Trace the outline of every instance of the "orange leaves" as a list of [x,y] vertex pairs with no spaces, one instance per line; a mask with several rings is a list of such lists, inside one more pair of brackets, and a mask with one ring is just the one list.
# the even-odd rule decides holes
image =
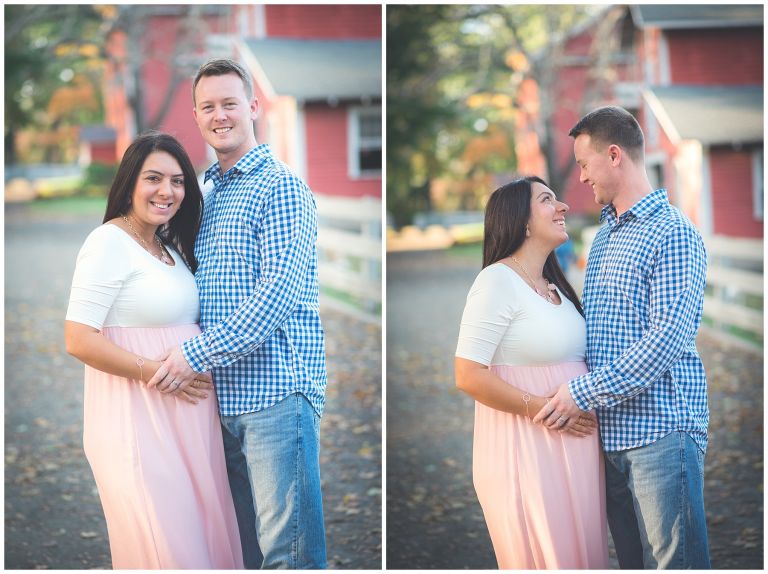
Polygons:
[[85,76],[76,76],[71,84],[62,87],[55,90],[49,102],[47,110],[49,116],[52,121],[63,118],[75,110],[85,108],[95,111],[98,107],[98,101],[95,87],[90,82]]

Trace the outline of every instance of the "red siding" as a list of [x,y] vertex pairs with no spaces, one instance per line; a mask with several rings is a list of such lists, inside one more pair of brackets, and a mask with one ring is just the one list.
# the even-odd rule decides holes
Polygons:
[[316,39],[331,38],[354,39],[381,38],[381,5],[265,5],[267,37],[312,38]]
[[[144,39],[148,55],[142,71],[145,123],[155,117],[170,85],[171,71],[165,61],[167,54],[172,52],[176,41],[180,20],[177,16],[159,16],[151,19]],[[187,151],[194,166],[198,169],[206,167],[211,163],[206,156],[206,147],[193,116],[193,105],[191,91],[191,80],[184,80],[178,86],[173,97],[171,105],[164,119],[159,126],[153,126],[178,138]],[[206,22],[214,34],[226,23],[218,17],[207,17]],[[205,48],[203,36],[198,36],[189,51],[202,53]]]
[[714,233],[736,237],[761,238],[763,231],[763,223],[754,217],[751,156],[749,152],[720,148],[711,149],[710,156],[711,188]]
[[744,29],[667,31],[666,36],[669,49],[671,79],[673,84],[709,85],[763,84],[763,31],[761,27]]
[[314,192],[328,195],[354,197],[368,196],[381,197],[382,184],[381,178],[358,180],[351,180],[348,173],[347,124],[347,110],[344,106],[333,108],[321,104],[305,106],[305,116],[307,183]]
[[98,143],[92,143],[90,152],[91,154],[91,163],[113,164],[117,161],[116,148],[115,142],[100,142]]

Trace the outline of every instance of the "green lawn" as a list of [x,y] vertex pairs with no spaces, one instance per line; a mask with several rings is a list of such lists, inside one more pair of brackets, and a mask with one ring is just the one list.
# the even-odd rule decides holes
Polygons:
[[482,260],[482,242],[477,242],[475,243],[459,244],[451,247],[446,251],[447,255],[453,257],[476,260],[479,264]]
[[67,198],[63,198],[41,199],[30,202],[28,205],[33,212],[44,213],[83,214],[103,214],[106,207],[106,198],[72,197]]

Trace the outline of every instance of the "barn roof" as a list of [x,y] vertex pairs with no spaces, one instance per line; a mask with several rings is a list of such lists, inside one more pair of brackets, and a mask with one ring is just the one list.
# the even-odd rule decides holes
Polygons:
[[695,139],[706,145],[755,143],[763,141],[763,86],[655,86],[644,91],[644,95],[657,119],[669,137],[674,141],[682,139]]
[[337,100],[381,97],[381,40],[316,40],[273,38],[245,40],[247,50],[244,55],[246,61],[256,76],[256,80],[267,84],[266,89],[277,95],[288,95],[304,101],[319,100]]

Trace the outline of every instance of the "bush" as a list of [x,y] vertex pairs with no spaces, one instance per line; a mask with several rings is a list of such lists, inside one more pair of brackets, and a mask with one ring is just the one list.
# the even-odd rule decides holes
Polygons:
[[118,164],[91,163],[85,170],[82,182],[82,195],[89,197],[106,197],[108,193],[117,171]]

